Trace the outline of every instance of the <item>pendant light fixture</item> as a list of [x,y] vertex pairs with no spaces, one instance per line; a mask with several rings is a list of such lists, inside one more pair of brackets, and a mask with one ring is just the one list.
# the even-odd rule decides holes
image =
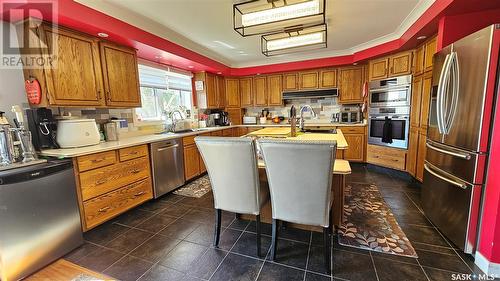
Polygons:
[[283,32],[287,27],[300,25],[303,27],[313,26],[325,23],[325,12],[326,0],[251,0],[238,3],[233,5],[233,23],[235,31],[244,36],[259,35]]
[[286,28],[283,32],[266,35],[261,36],[261,43],[262,53],[266,56],[271,56],[285,54],[295,52],[305,51],[327,47],[327,28],[326,23],[314,26],[306,27],[299,26]]

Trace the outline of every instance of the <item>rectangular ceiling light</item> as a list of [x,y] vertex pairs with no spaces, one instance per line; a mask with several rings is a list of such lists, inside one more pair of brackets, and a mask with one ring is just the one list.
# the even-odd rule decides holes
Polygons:
[[261,34],[267,34],[281,32],[286,28],[290,26],[310,26],[325,23],[325,10],[326,0],[253,0],[233,5],[233,20],[234,28],[241,36],[247,36]]
[[326,24],[319,25],[305,28],[288,28],[285,32],[267,35],[263,35],[261,38],[262,53],[267,56],[271,56],[304,51],[327,47],[327,29]]

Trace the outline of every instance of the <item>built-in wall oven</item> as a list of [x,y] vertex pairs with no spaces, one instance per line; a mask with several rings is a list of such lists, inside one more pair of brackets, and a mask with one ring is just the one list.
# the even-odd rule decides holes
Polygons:
[[408,149],[409,127],[411,96],[411,83],[412,79],[411,75],[407,75],[383,80],[374,81],[370,82],[370,107],[368,121],[368,131],[369,129],[368,144],[380,145],[404,149]]

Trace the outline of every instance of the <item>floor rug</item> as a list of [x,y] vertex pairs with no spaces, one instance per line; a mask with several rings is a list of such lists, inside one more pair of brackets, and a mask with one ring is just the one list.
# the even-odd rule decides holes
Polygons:
[[205,175],[193,181],[174,191],[173,193],[178,195],[190,197],[200,198],[211,190],[211,186],[210,181],[208,175]]
[[343,223],[338,230],[339,243],[342,245],[385,253],[411,257],[417,257],[416,251],[398,224],[391,210],[382,197],[376,185],[366,184],[348,183],[345,190],[344,213]]

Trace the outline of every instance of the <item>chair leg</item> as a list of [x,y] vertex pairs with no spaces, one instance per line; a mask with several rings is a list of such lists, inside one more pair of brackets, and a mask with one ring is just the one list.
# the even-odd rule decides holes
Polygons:
[[236,220],[240,220],[240,216],[241,218],[240,214],[236,213],[235,214],[235,218]]
[[256,242],[257,246],[257,253],[258,257],[261,257],[261,226],[260,215],[257,215],[256,218],[256,232],[257,240]]
[[323,229],[324,243],[325,263],[326,272],[329,276],[331,273],[331,253],[330,255],[331,247],[331,242],[330,231],[330,227],[326,227],[324,228]]
[[273,219],[272,224],[272,236],[271,255],[271,260],[274,261],[276,257],[277,248],[278,232],[278,222],[280,222],[276,219]]
[[215,224],[214,243],[214,247],[218,247],[220,238],[221,226],[221,215],[222,213],[220,209],[216,209],[215,212]]
[[333,208],[330,208],[329,217],[329,233],[331,237],[333,234],[333,230],[334,226],[332,221],[333,219]]

